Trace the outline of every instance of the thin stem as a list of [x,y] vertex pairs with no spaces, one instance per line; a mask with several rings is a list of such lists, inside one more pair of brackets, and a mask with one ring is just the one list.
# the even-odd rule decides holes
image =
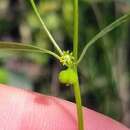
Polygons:
[[38,18],[41,23],[43,28],[47,34],[54,46],[56,48],[60,55],[64,54],[63,53],[62,51],[52,36],[45,24],[41,17],[39,12],[38,11],[34,2],[34,0],[30,0],[30,1],[35,12]]
[[106,27],[102,30],[88,42],[85,46],[77,62],[78,65],[84,57],[89,47],[95,43],[95,42],[101,38],[102,38],[108,33],[122,24],[126,22],[127,22],[130,17],[130,13],[126,14],[115,21]]
[[74,27],[73,32],[74,30],[73,35],[73,53],[76,61],[77,61],[78,53],[78,0],[74,0],[74,12],[73,17],[74,15],[73,21],[74,19]]
[[[76,107],[77,107],[77,116],[78,116],[78,128],[79,130],[84,130],[84,122],[83,122],[83,111],[82,112],[81,93],[80,93],[79,81],[78,81],[78,78],[77,78],[77,82],[75,84],[73,84],[73,87],[74,87],[74,95],[75,95],[75,100],[76,100]],[[77,71],[76,72],[77,73]],[[78,76],[77,77],[78,77]]]
[[[75,65],[74,68],[74,70],[77,76],[77,80],[75,84],[73,84],[74,89],[74,93],[75,97],[77,110],[78,124],[78,129],[80,130],[84,130],[83,117],[82,106],[81,99],[81,95],[80,90],[78,77],[77,70],[77,65]],[[73,54],[76,62],[78,58],[78,11],[79,13],[78,8],[78,0],[74,0],[73,6],[74,4],[74,15],[73,13],[74,18],[73,19],[74,23],[74,27],[73,32],[74,30],[73,35]]]

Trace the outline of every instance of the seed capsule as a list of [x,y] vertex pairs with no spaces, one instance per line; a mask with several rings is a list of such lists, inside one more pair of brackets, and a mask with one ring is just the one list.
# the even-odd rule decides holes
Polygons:
[[66,84],[69,85],[67,84],[71,85],[75,83],[76,83],[77,79],[77,75],[73,69],[69,68],[65,70],[64,70],[59,73],[59,81],[64,84]]

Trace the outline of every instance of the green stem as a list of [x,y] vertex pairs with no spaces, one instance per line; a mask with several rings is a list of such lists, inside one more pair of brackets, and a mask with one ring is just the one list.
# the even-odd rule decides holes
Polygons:
[[74,0],[74,12],[73,17],[74,15],[73,21],[74,19],[74,27],[73,32],[74,30],[73,35],[73,53],[76,61],[77,61],[78,53],[78,0]]
[[[74,71],[75,71],[77,76],[77,80],[76,83],[73,84],[74,89],[74,93],[75,97],[77,110],[78,124],[78,129],[80,130],[84,130],[83,118],[82,105],[81,100],[81,96],[79,84],[77,69],[77,65],[74,66]],[[73,54],[76,62],[78,58],[78,11],[79,13],[78,8],[78,0],[74,0],[74,4],[73,2],[74,8],[74,15],[73,13],[74,18],[73,19],[74,23],[74,27],[73,32],[74,30],[73,35]]]
[[[74,84],[73,85],[74,89],[74,93],[75,97],[77,110],[78,122],[78,129],[80,130],[84,130],[83,116],[82,105],[81,100],[81,96],[79,84],[78,78],[77,78],[77,82]],[[78,73],[77,76],[78,77]],[[76,72],[77,74],[77,71]]]
[[61,56],[63,54],[62,50],[60,48],[53,37],[52,36],[45,24],[42,19],[38,11],[34,2],[34,0],[30,0],[30,1],[35,12],[38,18],[41,23],[43,28],[50,39],[54,46],[60,54]]

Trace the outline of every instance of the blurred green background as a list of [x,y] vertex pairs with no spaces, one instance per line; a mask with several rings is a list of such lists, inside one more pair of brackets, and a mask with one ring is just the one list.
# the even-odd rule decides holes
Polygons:
[[[105,114],[121,122],[130,127],[130,43],[129,45],[130,40],[129,36],[130,30],[130,22],[127,23],[115,30],[110,33],[102,39],[98,41],[95,45],[90,48],[82,62],[79,67],[79,72],[82,96],[83,105],[87,107],[97,111]],[[73,92],[71,87],[66,87],[58,82],[58,74],[62,67],[59,62],[48,55],[43,55],[31,53],[12,53],[1,51],[0,54],[0,83],[2,83],[24,88],[29,89],[46,94],[57,96],[65,99],[70,101],[74,101],[74,97]],[[0,41],[13,41],[25,43],[28,43],[55,51],[53,47],[45,33],[40,26],[40,24],[35,15],[30,5],[29,0],[0,0]],[[124,14],[130,11],[130,0],[79,0],[79,10],[80,8],[79,17],[79,55],[84,47],[84,46],[91,38],[103,28],[110,23]],[[48,28],[51,32],[60,46],[66,50],[72,50],[73,26],[73,0],[36,0],[37,5],[41,14]]]

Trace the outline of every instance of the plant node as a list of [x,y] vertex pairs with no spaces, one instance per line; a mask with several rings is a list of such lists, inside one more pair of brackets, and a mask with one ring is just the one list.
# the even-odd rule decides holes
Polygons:
[[63,53],[61,57],[60,58],[60,62],[61,62],[63,66],[72,67],[75,63],[75,59],[72,52],[67,51],[63,51]]

